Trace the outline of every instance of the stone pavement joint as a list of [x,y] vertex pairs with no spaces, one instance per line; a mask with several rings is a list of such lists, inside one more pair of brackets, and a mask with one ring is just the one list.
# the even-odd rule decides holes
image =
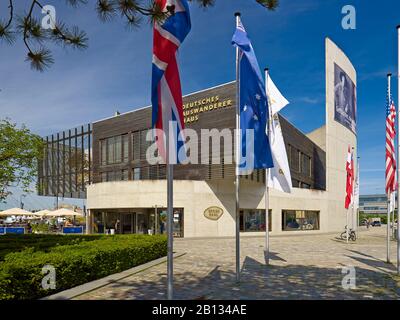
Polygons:
[[[235,239],[204,239],[200,241],[194,241],[187,239],[175,239],[175,247],[178,252],[186,252],[186,254],[174,262],[174,299],[196,300],[201,299],[243,300],[250,299],[260,300],[271,299],[322,299],[326,300],[339,299],[400,299],[399,281],[394,264],[386,264],[386,251],[385,228],[373,228],[368,231],[360,232],[358,241],[347,245],[345,241],[340,240],[338,235],[300,235],[295,237],[289,236],[270,239],[270,266],[265,266],[264,238],[241,238],[241,283],[237,285],[235,274]],[[166,299],[166,263],[162,263],[77,297],[82,300],[133,299],[146,299],[155,300]],[[345,274],[341,273],[343,267],[354,267],[356,272],[356,290],[346,290],[341,286]],[[391,241],[392,261],[396,261],[396,242]]]

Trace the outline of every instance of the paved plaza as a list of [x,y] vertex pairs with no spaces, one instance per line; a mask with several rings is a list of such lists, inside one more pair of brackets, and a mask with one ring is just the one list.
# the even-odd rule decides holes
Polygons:
[[[325,235],[303,235],[271,237],[271,266],[265,266],[264,249],[264,237],[255,238],[241,237],[241,282],[238,286],[235,280],[235,239],[175,239],[175,252],[185,253],[174,261],[175,281],[175,298],[180,299],[347,299],[400,299],[400,280],[396,275],[395,265],[386,264],[386,227],[359,231],[359,240],[355,243],[346,243],[333,234]],[[158,265],[77,297],[76,299],[166,299],[166,262]],[[342,267],[356,267],[356,290],[345,290],[342,286]],[[392,262],[396,263],[396,243],[392,241]]]

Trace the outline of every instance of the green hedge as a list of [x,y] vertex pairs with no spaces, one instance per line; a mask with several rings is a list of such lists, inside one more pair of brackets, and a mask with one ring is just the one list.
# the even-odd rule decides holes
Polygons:
[[0,236],[0,262],[3,261],[5,256],[10,253],[22,251],[30,248],[35,251],[42,251],[46,252],[53,247],[57,246],[73,244],[77,244],[86,241],[91,241],[100,239],[106,237],[103,235],[93,235],[89,236],[83,235],[37,235],[33,234],[31,235],[4,235]]
[[[47,252],[37,251],[31,247],[20,252],[11,253],[6,255],[3,262],[0,262],[0,300],[16,300],[35,299],[74,287],[105,276],[123,271],[161,257],[167,255],[167,241],[165,236],[156,236],[138,235],[120,236],[116,235],[90,241],[82,241],[77,244],[50,247]],[[45,265],[53,265],[56,270],[56,285],[57,289],[50,292],[43,289],[41,283],[43,278],[42,269]]]

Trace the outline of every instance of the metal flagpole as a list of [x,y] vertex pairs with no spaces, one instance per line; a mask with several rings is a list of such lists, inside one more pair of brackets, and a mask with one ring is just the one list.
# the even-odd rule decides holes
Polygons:
[[[269,190],[268,181],[269,173],[269,169],[265,169],[265,182],[266,186],[265,193],[265,211],[266,209],[265,218],[266,231],[265,238],[265,259],[266,265],[269,265]],[[267,67],[265,70],[265,87],[267,100],[268,102],[268,86],[269,70]],[[270,136],[270,129],[271,113],[270,111],[271,109],[269,105],[269,113],[267,125],[267,132],[269,138]]]
[[[390,224],[391,210],[390,206],[391,202],[391,195],[389,190],[387,193],[387,237],[386,241],[387,249],[387,263],[390,263],[390,231],[391,233]],[[389,107],[390,109],[391,100],[390,102],[391,92],[391,76],[393,76],[389,73],[387,76],[388,84],[388,101]]]
[[[398,186],[398,200],[397,198],[398,203],[397,210],[398,210],[397,219],[397,270],[399,276],[400,274],[400,212],[399,214],[400,208],[400,197],[399,190],[400,192],[399,185]],[[399,115],[400,109],[400,24],[397,28],[398,34],[398,111],[397,115],[398,123],[398,128],[397,132],[400,134],[399,132],[400,128],[400,113]],[[400,136],[398,136],[398,157],[400,160]],[[397,178],[398,176],[398,182],[399,184],[400,176],[400,165],[398,161],[397,165],[398,173]]]
[[390,225],[390,201],[390,193],[388,193],[387,196],[387,233],[387,263],[390,263],[390,239],[391,235],[390,234],[391,230]]
[[[392,202],[391,203],[391,235],[392,239],[395,239],[395,206],[393,208],[393,210],[392,211],[392,206],[393,206]],[[393,191],[392,198],[391,196],[391,202],[393,197],[393,195],[395,196],[395,192],[397,191]],[[394,199],[394,204],[395,204],[395,198]]]
[[348,245],[349,239],[349,209],[347,209],[346,214],[346,242]]
[[173,164],[170,163],[170,135],[173,125],[172,127],[169,122],[168,126],[169,126],[167,135],[166,136],[166,156],[167,178],[167,226],[168,242],[167,265],[167,274],[168,282],[167,286],[168,300],[173,300]]
[[[240,72],[239,49],[237,46],[236,51],[236,163],[235,186],[235,192],[236,226],[235,234],[236,238],[236,278],[237,282],[240,282],[240,217],[239,194],[239,187],[240,179],[239,175],[240,153],[240,98]],[[238,12],[235,13],[236,21],[236,27],[238,27],[240,22],[240,15],[242,15]]]
[[[355,174],[358,174],[353,166],[353,174],[354,172],[353,179],[352,197],[352,204],[351,221],[351,225],[353,230],[355,229],[354,226],[354,221],[355,203],[355,184],[357,180],[356,179]],[[355,148],[353,146],[352,150],[352,154],[353,164],[354,167],[354,152]]]

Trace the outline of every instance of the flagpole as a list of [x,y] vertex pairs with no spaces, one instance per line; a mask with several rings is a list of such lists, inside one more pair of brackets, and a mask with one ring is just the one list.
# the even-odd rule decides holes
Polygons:
[[[269,265],[270,260],[269,256],[270,254],[269,249],[270,245],[269,236],[269,188],[268,184],[269,178],[268,180],[269,174],[269,169],[266,169],[265,172],[265,210],[266,210],[265,217],[266,232],[265,237],[265,261],[266,265]],[[265,88],[267,100],[268,102],[268,87],[269,69],[265,67]],[[267,132],[269,138],[270,136],[270,128],[271,114],[270,110],[271,110],[270,106],[268,106],[268,111]]]
[[346,242],[348,245],[349,241],[349,207],[346,212]]
[[[387,237],[386,241],[387,251],[387,263],[390,263],[390,233],[391,229],[390,227],[391,207],[390,209],[391,203],[391,194],[388,188],[387,195]],[[390,72],[387,76],[388,86],[388,100],[389,107],[390,109],[391,100],[390,102],[391,96],[391,78],[392,74]]]
[[[268,185],[269,169],[265,169],[265,264],[269,266],[269,189]],[[268,86],[269,70],[270,69],[266,68],[264,69],[265,73],[265,94],[267,98],[267,102],[268,100]],[[268,112],[267,131],[268,137],[270,137],[271,127],[270,123],[271,119],[271,111],[270,113],[271,108],[268,101]]]
[[173,126],[169,124],[168,133],[166,136],[166,158],[167,180],[167,229],[168,239],[167,267],[167,288],[168,300],[173,300],[173,164],[170,163],[170,134]]
[[[240,48],[236,47],[236,151],[235,186],[235,226],[236,248],[236,278],[237,282],[240,282],[240,209],[239,196],[240,178],[239,174],[240,154],[240,96],[240,72],[239,49]],[[236,21],[236,27],[238,27],[240,22],[240,18],[241,14],[238,12],[235,13]]]
[[359,226],[359,215],[360,209],[359,211],[360,205],[359,206],[360,188],[360,157],[358,157],[357,160],[357,193],[358,201],[357,199],[356,217],[356,232],[358,232]]
[[[398,200],[397,198],[398,204],[397,209],[398,214],[397,215],[397,271],[399,276],[400,274],[400,211],[400,193],[399,184],[398,185]],[[400,129],[400,74],[400,24],[397,28],[398,34],[398,111],[397,115],[398,123],[398,128],[397,132],[399,133]],[[397,161],[398,176],[397,174],[398,180],[397,182],[398,184],[400,179],[400,163],[398,162]],[[400,136],[398,136],[398,157],[400,160]]]
[[356,179],[355,174],[357,174],[356,170],[354,168],[354,153],[355,149],[353,146],[352,150],[353,156],[352,154],[353,164],[353,168],[352,168],[354,173],[353,178],[352,198],[353,203],[352,204],[351,221],[352,228],[354,231],[354,220],[355,202],[355,184],[357,180]]

